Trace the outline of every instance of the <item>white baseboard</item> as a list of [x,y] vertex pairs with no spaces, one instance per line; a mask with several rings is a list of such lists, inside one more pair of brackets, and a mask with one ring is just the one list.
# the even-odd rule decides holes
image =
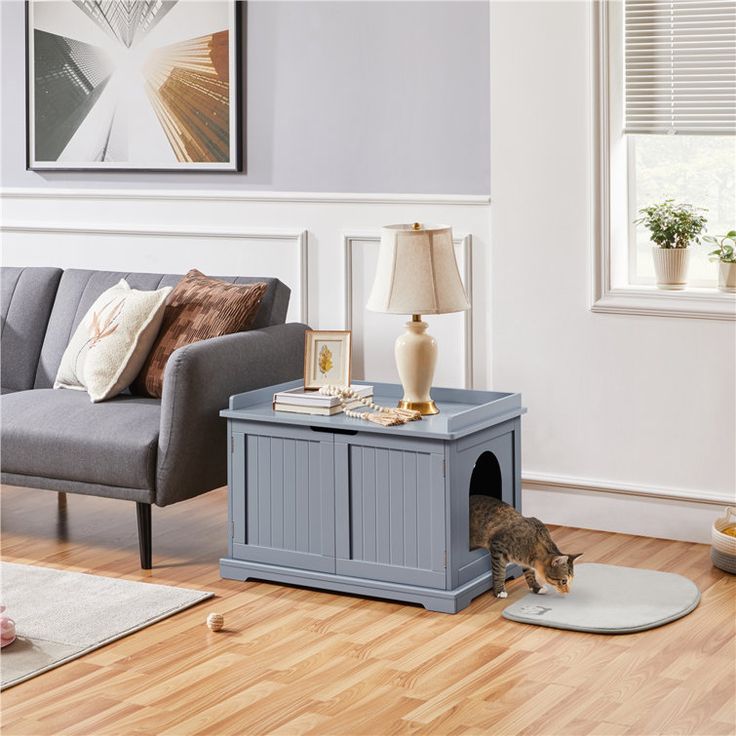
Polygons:
[[651,537],[703,543],[709,543],[711,526],[714,520],[723,514],[723,506],[736,503],[736,499],[723,494],[697,494],[679,489],[665,489],[661,492],[627,484],[611,484],[530,473],[523,481],[522,503],[525,516],[536,516],[546,523]]
[[736,490],[730,494],[699,489],[698,490],[661,486],[654,487],[617,481],[605,481],[569,476],[556,475],[526,470],[523,474],[523,486],[533,488],[551,488],[555,489],[598,492],[648,497],[659,499],[681,500],[696,503],[726,505],[736,503]]

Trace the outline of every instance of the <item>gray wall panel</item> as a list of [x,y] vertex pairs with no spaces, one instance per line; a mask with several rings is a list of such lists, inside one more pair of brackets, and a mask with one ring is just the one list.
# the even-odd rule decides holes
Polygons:
[[296,530],[297,526],[297,494],[301,489],[297,489],[296,459],[295,442],[286,438],[283,443],[283,545],[286,549],[297,550]]
[[296,530],[296,550],[309,551],[309,489],[305,485],[304,481],[307,477],[309,446],[307,442],[297,441],[296,446],[296,473],[296,485],[295,492],[297,499]]
[[490,190],[490,87],[489,4],[485,2],[439,1],[393,2],[248,2],[245,17],[247,41],[244,63],[245,88],[246,174],[219,174],[210,173],[34,172],[25,171],[24,6],[22,0],[0,1],[3,83],[0,91],[3,135],[0,156],[0,181],[6,187],[174,188],[183,190],[204,188],[300,191],[465,194],[488,194]]
[[271,438],[271,466],[270,470],[271,482],[271,546],[278,548],[284,548],[284,477],[283,471],[284,457],[284,440],[280,438]]
[[418,508],[418,493],[416,477],[416,455],[409,453],[396,453],[401,461],[396,463],[394,479],[397,484],[401,483],[403,477],[403,560],[406,565],[414,568],[418,567],[418,532],[417,528]]

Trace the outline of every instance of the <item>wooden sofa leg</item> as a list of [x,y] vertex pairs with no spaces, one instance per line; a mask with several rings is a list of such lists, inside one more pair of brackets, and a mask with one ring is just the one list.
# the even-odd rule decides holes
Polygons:
[[58,499],[58,508],[61,510],[65,510],[67,506],[67,496],[66,492],[58,492],[57,501]]
[[138,533],[141,569],[152,569],[152,524],[151,505],[146,503],[136,502]]

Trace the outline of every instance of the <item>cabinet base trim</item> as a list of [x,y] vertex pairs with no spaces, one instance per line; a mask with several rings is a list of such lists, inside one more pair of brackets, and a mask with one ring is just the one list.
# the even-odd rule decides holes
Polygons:
[[491,589],[492,585],[492,573],[488,571],[459,587],[448,591],[396,583],[368,580],[344,575],[323,573],[222,557],[220,561],[220,573],[223,578],[244,581],[250,579],[256,579],[304,586],[327,590],[421,604],[428,610],[445,613],[455,613],[467,607],[474,598]]

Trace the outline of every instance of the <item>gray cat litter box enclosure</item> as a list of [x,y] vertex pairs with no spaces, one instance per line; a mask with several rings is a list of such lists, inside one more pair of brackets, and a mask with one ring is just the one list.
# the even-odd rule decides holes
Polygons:
[[[433,388],[433,396],[442,412],[401,426],[386,427],[343,415],[319,416],[273,411],[273,393],[302,385],[299,381],[236,395],[221,415],[228,419],[230,445],[228,555],[221,560],[221,576],[235,580],[259,579],[423,604],[429,610],[454,614],[493,586],[488,551],[469,547],[469,497],[473,494],[489,494],[521,509],[520,421],[524,410],[518,393]],[[379,405],[394,406],[404,393],[401,385],[375,383],[375,400]],[[507,577],[521,572],[509,567]]]
[[593,563],[575,565],[575,576],[570,595],[563,596],[553,592],[543,595],[529,594],[506,608],[503,613],[504,618],[517,622],[578,631],[609,634],[638,632],[657,627],[683,617],[696,608],[700,599],[700,592],[692,581],[678,574]]

